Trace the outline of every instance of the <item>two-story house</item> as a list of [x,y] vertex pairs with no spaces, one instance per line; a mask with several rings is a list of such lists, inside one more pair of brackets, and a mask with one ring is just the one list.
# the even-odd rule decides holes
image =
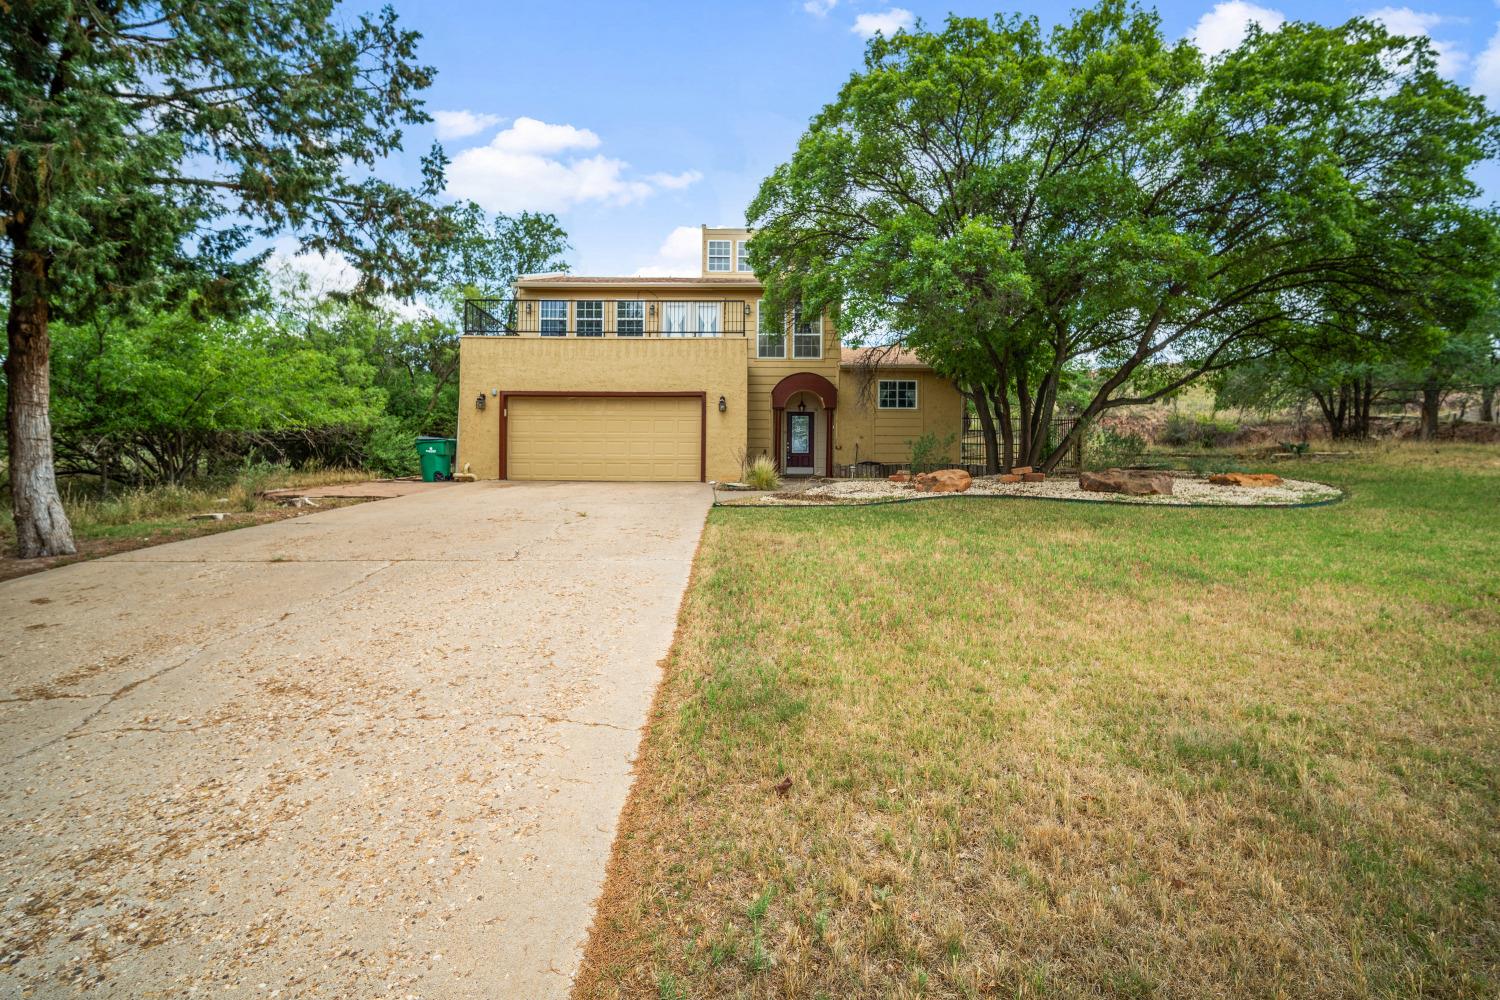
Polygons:
[[785,475],[846,475],[853,467],[906,462],[910,441],[929,431],[952,441],[950,458],[956,459],[964,404],[955,387],[909,354],[892,355],[873,365],[864,353],[843,349],[832,315],[770,317],[762,307],[762,287],[746,260],[747,229],[702,228],[702,273],[696,277],[590,277],[567,274],[530,275],[517,280],[514,297],[467,302],[461,348],[458,462],[481,478],[540,480],[735,481],[747,460],[770,455]]

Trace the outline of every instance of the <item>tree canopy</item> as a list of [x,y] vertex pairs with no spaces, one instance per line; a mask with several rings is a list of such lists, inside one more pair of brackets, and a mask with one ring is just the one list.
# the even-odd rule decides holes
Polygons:
[[20,553],[38,555],[72,551],[72,540],[54,485],[49,415],[49,321],[53,316],[82,320],[175,293],[207,309],[237,301],[261,261],[247,250],[252,239],[291,231],[309,248],[347,255],[365,276],[366,291],[411,292],[432,275],[432,253],[450,230],[450,216],[429,201],[442,185],[443,156],[436,148],[423,159],[423,182],[412,191],[377,176],[382,158],[401,148],[404,127],[427,120],[419,96],[433,75],[415,56],[417,35],[400,27],[392,10],[345,18],[330,0],[238,0],[224,3],[34,0],[0,6],[0,141],[6,166],[0,173],[0,215],[9,249],[8,349],[6,359],[10,472]]
[[[1500,123],[1477,97],[1439,76],[1429,41],[1393,37],[1377,24],[1357,18],[1337,27],[1292,22],[1271,33],[1253,29],[1238,48],[1209,60],[1188,42],[1166,40],[1156,15],[1118,0],[1107,0],[1045,33],[1033,17],[949,18],[943,28],[872,39],[861,70],[813,120],[793,156],[764,182],[750,209],[755,260],[772,298],[837,304],[854,337],[908,346],[970,393],[985,426],[1000,425],[1006,463],[1053,466],[1088,422],[1113,407],[1152,401],[1202,377],[1307,338],[1345,336],[1361,317],[1416,336],[1433,327],[1463,327],[1487,295],[1497,262],[1494,219],[1478,206],[1468,169],[1500,145]],[[1063,382],[1082,368],[1098,376],[1069,436],[1052,442],[1046,433]]]

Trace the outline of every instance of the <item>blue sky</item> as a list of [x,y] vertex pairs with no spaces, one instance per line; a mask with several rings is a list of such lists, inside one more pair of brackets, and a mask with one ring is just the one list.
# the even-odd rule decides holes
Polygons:
[[[407,137],[408,159],[392,166],[414,181],[416,156],[436,137],[452,158],[448,191],[499,211],[556,211],[571,236],[573,269],[583,274],[694,273],[699,223],[739,225],[761,178],[791,153],[807,121],[859,65],[868,33],[921,19],[936,24],[949,12],[985,17],[1002,9],[1037,15],[1049,25],[1070,8],[1060,2],[999,8],[992,3],[849,0],[720,0],[636,2],[416,2],[393,0],[403,22],[424,34],[420,56],[439,71],[426,103],[439,122]],[[1429,34],[1439,45],[1448,74],[1500,104],[1500,7],[1488,0],[1393,3],[1175,0],[1158,5],[1168,35],[1196,37],[1204,48],[1231,44],[1248,17],[1272,26],[1284,17],[1335,23],[1353,15],[1375,13],[1397,32]],[[1500,196],[1500,167],[1491,163],[1478,174],[1491,196]]]

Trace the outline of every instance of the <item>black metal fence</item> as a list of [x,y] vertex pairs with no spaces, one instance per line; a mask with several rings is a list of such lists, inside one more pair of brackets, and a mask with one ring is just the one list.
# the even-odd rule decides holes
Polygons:
[[464,333],[471,335],[600,338],[691,338],[742,337],[753,328],[753,305],[741,300],[673,300],[572,298],[520,299],[479,298],[466,300],[464,307]]
[[[955,462],[942,462],[934,465],[933,469],[946,468],[962,469],[975,476],[986,474],[985,447],[982,429],[978,425],[962,429],[959,438],[959,459]],[[896,463],[869,461],[835,466],[835,476],[840,478],[877,479],[910,469],[910,461]],[[1054,443],[1060,441],[1071,429],[1075,421],[1071,418],[1058,418],[1051,422],[1045,451],[1050,452]],[[1080,446],[1070,448],[1054,471],[1076,471],[1080,464]],[[1019,427],[1015,435],[1019,440]],[[1003,466],[1003,453],[1000,459]],[[1003,442],[997,442],[1003,448]]]

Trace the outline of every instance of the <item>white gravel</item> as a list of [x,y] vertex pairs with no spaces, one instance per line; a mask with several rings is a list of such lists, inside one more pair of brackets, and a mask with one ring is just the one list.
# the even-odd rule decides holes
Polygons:
[[1343,495],[1338,488],[1322,483],[1285,479],[1281,486],[1260,488],[1213,485],[1200,475],[1175,473],[1172,496],[1134,496],[1086,491],[1079,488],[1076,475],[1061,476],[1038,483],[1001,483],[991,478],[975,478],[970,489],[964,493],[920,493],[909,485],[882,480],[829,480],[813,484],[798,492],[766,495],[749,502],[759,505],[784,506],[827,506],[835,503],[854,504],[904,499],[934,499],[970,495],[994,495],[1116,503],[1175,506],[1281,506],[1330,500]]

